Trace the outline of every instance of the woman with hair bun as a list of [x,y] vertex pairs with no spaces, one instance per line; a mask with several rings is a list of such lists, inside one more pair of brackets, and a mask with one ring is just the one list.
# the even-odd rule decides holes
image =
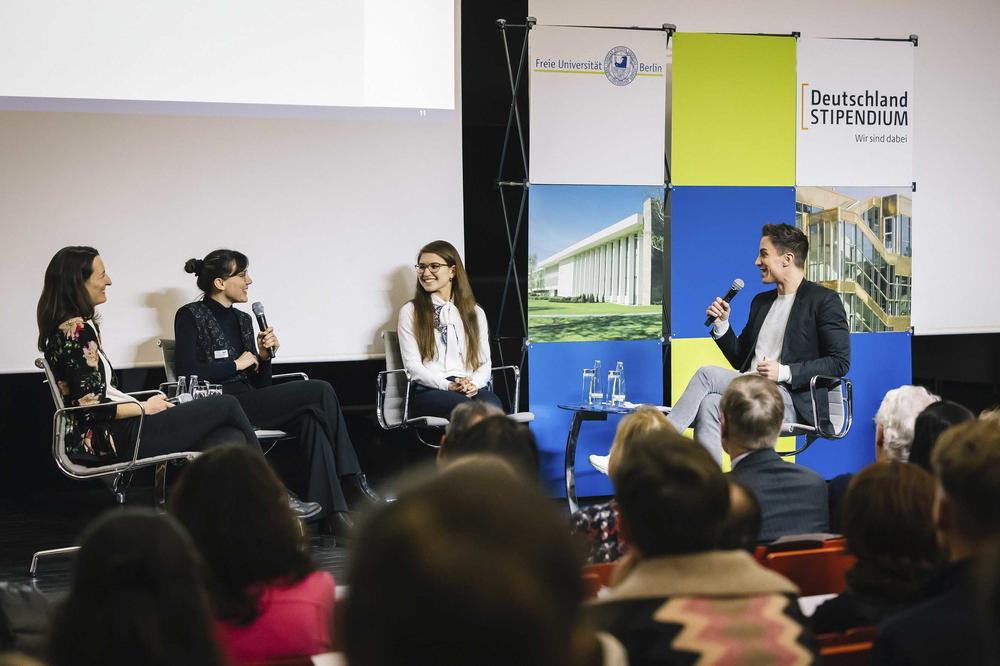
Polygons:
[[410,398],[410,415],[448,417],[455,406],[469,400],[484,401],[502,408],[502,403],[496,395],[486,388],[491,376],[491,363],[487,321],[484,311],[477,305],[463,263],[456,248],[446,241],[438,240],[425,245],[417,254],[415,295],[412,299],[401,307],[398,318],[398,337],[404,366],[416,383]]
[[277,428],[293,433],[304,448],[309,463],[307,501],[320,503],[325,510],[328,527],[335,533],[343,535],[353,527],[343,485],[345,480],[356,499],[373,501],[378,499],[367,483],[345,423],[337,396],[330,384],[319,380],[296,381],[272,385],[271,358],[280,345],[272,326],[254,335],[252,316],[232,306],[248,301],[248,287],[253,283],[248,272],[249,260],[245,254],[231,249],[216,249],[202,259],[189,259],[184,266],[185,271],[195,275],[203,297],[180,308],[175,315],[176,369],[178,375],[193,375],[222,385],[224,392],[238,400],[252,423],[260,428]]
[[87,465],[98,465],[131,459],[139,432],[140,416],[144,415],[141,434],[140,455],[147,457],[183,451],[201,450],[215,444],[232,442],[245,445],[260,453],[260,448],[252,426],[237,401],[229,396],[217,396],[176,406],[159,393],[141,402],[118,389],[113,367],[104,351],[96,307],[107,301],[106,291],[112,281],[97,250],[86,246],[64,247],[53,256],[45,272],[43,289],[37,305],[38,345],[53,372],[66,407],[92,406],[93,409],[74,411],[68,417],[65,448],[68,455],[76,462]]

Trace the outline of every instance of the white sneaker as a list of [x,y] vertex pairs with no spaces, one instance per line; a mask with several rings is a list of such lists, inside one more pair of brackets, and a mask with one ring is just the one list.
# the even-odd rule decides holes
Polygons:
[[589,461],[595,469],[605,475],[608,475],[609,456],[589,455]]

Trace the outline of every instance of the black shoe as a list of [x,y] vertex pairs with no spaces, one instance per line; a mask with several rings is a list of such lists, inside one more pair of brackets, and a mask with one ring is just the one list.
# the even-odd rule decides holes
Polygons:
[[338,543],[342,544],[350,540],[353,534],[355,524],[349,512],[335,512],[330,513],[324,517],[321,527],[323,532],[334,535]]
[[377,503],[381,501],[381,497],[370,487],[364,474],[358,474],[349,477],[353,483],[357,491],[358,499],[363,499],[373,503]]
[[299,499],[290,492],[288,494],[288,506],[299,520],[306,520],[317,517],[324,510],[319,503],[313,502],[306,502]]

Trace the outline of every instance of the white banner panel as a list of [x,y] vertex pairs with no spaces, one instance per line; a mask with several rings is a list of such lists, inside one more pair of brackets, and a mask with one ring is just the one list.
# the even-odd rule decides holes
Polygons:
[[834,183],[844,186],[906,186],[912,184],[914,47],[910,42],[889,42],[862,40],[819,39],[800,39],[797,53],[797,184],[822,186]]
[[663,185],[664,179],[666,70],[667,66],[667,37],[666,32],[548,26],[531,29],[529,51],[531,155],[529,179],[532,183],[604,185]]

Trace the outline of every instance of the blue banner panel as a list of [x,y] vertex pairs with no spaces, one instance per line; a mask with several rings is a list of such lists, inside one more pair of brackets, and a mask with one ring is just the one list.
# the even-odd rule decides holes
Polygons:
[[[595,359],[599,359],[605,372],[619,361],[623,361],[626,384],[626,400],[637,403],[662,404],[663,369],[661,341],[657,340],[531,343],[528,350],[529,376],[529,408],[536,416],[531,428],[537,439],[541,456],[540,479],[553,496],[565,497],[564,476],[565,449],[573,413],[559,408],[559,404],[578,404],[581,400],[583,369],[593,367]],[[590,454],[607,455],[620,417],[612,415],[607,421],[584,422],[581,427],[576,458],[576,482],[578,497],[608,496],[614,493],[609,479],[595,470],[587,461]]]
[[797,457],[797,462],[813,469],[828,479],[840,474],[858,471],[875,460],[875,432],[874,417],[887,390],[912,383],[911,336],[909,332],[892,333],[851,333],[851,366],[848,375],[854,386],[853,425],[847,437],[840,440],[818,440],[804,453]]
[[724,296],[735,278],[742,278],[746,287],[732,302],[731,320],[737,331],[741,330],[748,318],[750,302],[755,294],[774,287],[761,283],[759,270],[753,265],[758,253],[762,225],[769,223],[795,223],[795,189],[791,187],[712,187],[678,186],[673,188],[671,195],[671,338],[701,337],[706,335],[705,310],[715,297]]

